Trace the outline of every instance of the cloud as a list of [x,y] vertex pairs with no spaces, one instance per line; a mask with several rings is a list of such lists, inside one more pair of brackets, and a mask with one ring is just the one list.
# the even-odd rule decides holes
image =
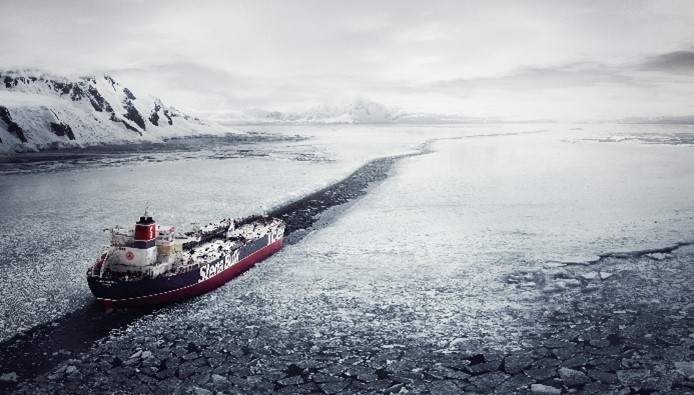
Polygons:
[[[452,101],[459,103],[462,113],[475,114],[501,114],[505,117],[522,118],[534,113],[536,117],[560,119],[602,119],[615,118],[610,114],[641,114],[650,116],[661,114],[691,114],[691,108],[686,98],[694,94],[694,73],[653,72],[657,63],[659,72],[675,67],[681,70],[689,64],[689,51],[664,52],[661,56],[643,56],[637,62],[574,62],[549,66],[531,66],[519,67],[506,73],[476,78],[462,78],[443,80],[427,84],[402,86],[403,96],[414,95],[423,91],[448,95]],[[648,70],[643,65],[651,66]]]
[[178,90],[203,91],[214,93],[226,92],[231,86],[240,89],[248,87],[248,79],[242,75],[220,68],[199,63],[179,61],[181,62],[155,63],[135,67],[106,70],[106,73],[115,76],[123,76],[142,79],[162,80],[165,86]]
[[65,106],[65,101],[57,98],[37,93],[0,91],[0,105],[8,107],[30,107],[53,106]]
[[656,71],[675,73],[680,72],[687,73],[694,72],[694,50],[681,50],[653,56],[644,60],[638,67],[643,70]]
[[[28,0],[20,2],[0,1],[0,51],[4,68],[38,68],[61,73],[107,72],[139,94],[152,94],[190,113],[202,115],[204,111],[238,110],[251,107],[273,108],[290,111],[362,97],[418,111],[464,111],[471,107],[495,113],[503,95],[511,108],[520,108],[534,95],[538,108],[560,107],[556,97],[565,89],[563,99],[581,97],[595,104],[594,96],[604,97],[602,110],[627,105],[611,98],[618,95],[622,102],[652,97],[654,86],[660,86],[661,101],[649,103],[686,102],[692,93],[686,85],[692,70],[692,46],[681,47],[692,40],[691,27],[694,22],[694,2],[682,0],[615,2],[579,2],[546,0],[478,2],[440,0],[424,3],[414,0],[363,2],[358,3],[312,0],[250,2],[207,1],[192,7],[182,0],[125,0],[118,2]],[[567,101],[565,112],[588,114],[587,110]],[[544,113],[527,117],[545,117]]]
[[[450,94],[471,95],[474,91],[487,90],[527,92],[545,90],[555,90],[579,88],[605,88],[619,86],[635,88],[653,89],[658,86],[662,87],[682,81],[677,74],[689,74],[694,72],[694,51],[680,50],[654,55],[646,56],[634,62],[615,64],[608,64],[600,62],[578,62],[548,66],[521,67],[503,75],[477,78],[463,78],[439,81],[428,85],[427,89],[442,89]],[[664,75],[653,75],[652,71],[662,72]]]
[[597,86],[608,84],[624,84],[628,85],[637,83],[635,79],[627,74],[624,69],[593,62],[582,62],[549,67],[524,67],[507,74],[495,77],[489,77],[470,79],[458,79],[446,81],[441,81],[431,85],[431,89],[459,90],[463,93],[468,90],[539,90]]

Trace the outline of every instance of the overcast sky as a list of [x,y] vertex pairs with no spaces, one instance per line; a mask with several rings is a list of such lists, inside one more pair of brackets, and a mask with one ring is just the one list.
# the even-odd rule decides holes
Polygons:
[[260,108],[289,111],[363,98],[406,110],[519,119],[597,120],[631,116],[694,115],[694,1],[322,1],[18,1],[0,0],[0,68],[36,68],[63,74],[106,72],[134,91],[159,96],[164,102],[196,115],[215,117],[229,110]]

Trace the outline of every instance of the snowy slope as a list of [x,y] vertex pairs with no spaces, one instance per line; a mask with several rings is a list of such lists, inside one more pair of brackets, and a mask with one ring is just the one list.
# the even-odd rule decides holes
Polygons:
[[62,147],[128,143],[142,141],[159,141],[170,138],[204,134],[222,134],[232,131],[219,125],[202,121],[184,114],[172,107],[164,105],[158,98],[136,95],[107,75],[68,78],[31,71],[0,71],[0,153],[19,152]]

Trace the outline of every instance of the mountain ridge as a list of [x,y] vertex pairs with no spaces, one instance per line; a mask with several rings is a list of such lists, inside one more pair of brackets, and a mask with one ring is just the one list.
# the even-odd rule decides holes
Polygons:
[[161,141],[172,138],[199,135],[228,133],[233,131],[216,123],[206,122],[178,111],[175,107],[165,105],[157,97],[137,95],[106,74],[98,74],[75,77],[58,76],[35,70],[0,70],[0,153],[35,151],[51,148],[130,143],[142,141]]

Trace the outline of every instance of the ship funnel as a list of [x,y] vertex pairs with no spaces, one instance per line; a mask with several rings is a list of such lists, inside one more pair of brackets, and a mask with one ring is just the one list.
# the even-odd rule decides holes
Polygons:
[[146,249],[154,247],[156,243],[156,223],[151,216],[142,216],[135,226],[134,243],[135,248]]

